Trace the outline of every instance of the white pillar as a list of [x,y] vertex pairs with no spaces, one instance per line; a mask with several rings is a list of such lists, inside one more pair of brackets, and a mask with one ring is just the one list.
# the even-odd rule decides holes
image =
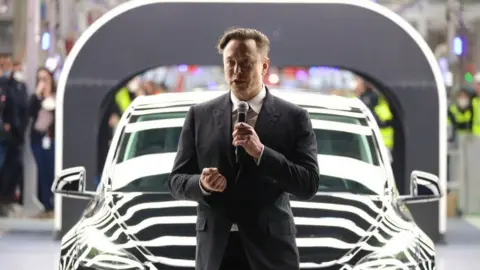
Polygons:
[[475,40],[473,48],[474,62],[476,66],[476,72],[479,72],[480,70],[480,19],[477,19],[473,24],[473,29],[475,33]]
[[[417,28],[419,32],[425,40],[428,40],[429,26],[429,24],[428,17],[424,16],[420,16],[419,18],[418,16],[417,27]],[[422,13],[427,10],[428,10],[429,6],[429,1],[427,0],[419,0],[418,2],[418,6],[419,12],[423,12]]]
[[61,0],[63,1],[59,1],[59,24],[60,22],[59,29],[59,37],[64,40],[71,34],[72,28],[72,20],[74,16],[75,18],[75,6],[72,0]]
[[[36,71],[39,65],[39,49],[40,51],[39,43],[41,38],[40,33],[40,0],[29,0],[27,9],[28,13],[27,18],[27,30],[25,58],[25,65],[26,81],[30,94],[34,92],[35,90]],[[24,186],[24,206],[26,211],[29,212],[38,211],[39,209],[38,205],[34,202],[34,197],[37,197],[37,187],[36,166],[29,147],[30,143],[28,139],[28,135],[26,143],[24,150],[24,177],[25,181]]]
[[15,0],[13,3],[13,12],[14,16],[13,29],[13,48],[15,60],[22,62],[24,61],[26,48],[26,40],[27,22],[27,18],[28,12],[24,12],[26,11],[28,5],[27,0]]
[[58,19],[57,18],[57,5],[56,0],[48,0],[47,3],[47,15],[49,28],[50,38],[50,47],[48,51],[48,56],[52,56],[56,54],[57,48],[57,27],[56,27]]
[[27,27],[26,52],[26,66],[27,84],[30,90],[34,91],[36,71],[39,65],[40,39],[41,41],[40,24],[40,0],[30,0],[28,3]]

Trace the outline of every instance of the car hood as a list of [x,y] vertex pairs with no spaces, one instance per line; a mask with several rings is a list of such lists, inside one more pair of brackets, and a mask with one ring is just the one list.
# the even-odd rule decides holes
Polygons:
[[[339,263],[351,259],[350,253],[359,251],[362,255],[366,252],[371,252],[375,247],[368,248],[368,240],[372,233],[379,225],[384,212],[382,201],[373,197],[350,194],[338,194],[319,194],[309,201],[298,201],[292,198],[291,204],[297,227],[297,244],[300,252],[302,268],[314,265],[325,266]],[[130,246],[142,247],[146,254],[147,259],[157,265],[185,266],[194,267],[196,241],[195,237],[196,207],[197,203],[189,201],[175,201],[168,194],[138,193],[112,194],[112,203],[118,219],[131,240]]]

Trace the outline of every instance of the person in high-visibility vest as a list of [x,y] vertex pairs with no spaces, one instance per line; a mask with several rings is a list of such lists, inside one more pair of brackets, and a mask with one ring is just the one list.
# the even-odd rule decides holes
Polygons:
[[471,101],[471,96],[470,92],[466,88],[462,88],[455,94],[455,102],[450,105],[448,110],[450,115],[452,116],[448,118],[448,124],[453,126],[457,134],[468,134],[472,132],[473,114],[473,109]]
[[473,97],[471,102],[472,106],[473,117],[472,122],[472,134],[476,136],[480,136],[480,72],[478,72],[475,76],[474,86],[476,95]]
[[394,142],[394,130],[391,123],[393,119],[393,115],[387,102],[383,97],[379,101],[378,105],[375,106],[374,111],[375,114],[378,118],[378,122],[383,139],[385,144],[387,148],[391,151],[393,150]]
[[386,147],[392,152],[394,145],[394,128],[392,127],[393,115],[388,104],[385,98],[381,97],[369,86],[365,82],[361,77],[357,77],[356,83],[355,92],[356,97],[363,101],[365,104],[371,111],[378,125]]
[[115,129],[119,121],[121,116],[127,109],[133,100],[138,94],[140,89],[140,78],[136,77],[130,81],[127,85],[123,87],[118,90],[114,97],[115,104],[110,116],[108,123],[110,128],[113,130]]
[[138,94],[140,91],[140,79],[136,76],[125,86],[119,89],[113,96],[105,108],[104,114],[105,120],[102,120],[102,126],[99,132],[99,145],[97,155],[97,165],[96,174],[94,177],[94,181],[98,186],[100,179],[100,175],[101,175],[105,164],[104,164],[112,138],[121,116],[126,110],[133,100]]

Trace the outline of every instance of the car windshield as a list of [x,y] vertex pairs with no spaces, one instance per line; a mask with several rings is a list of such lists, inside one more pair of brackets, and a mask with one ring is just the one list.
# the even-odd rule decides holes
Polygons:
[[[350,112],[339,112],[335,115],[329,110],[314,108],[308,108],[318,145],[318,159],[321,176],[319,192],[345,192],[369,195],[379,195],[383,194],[386,179],[385,172],[379,164],[378,151],[372,132],[363,114]],[[116,156],[116,162],[109,174],[114,192],[168,192],[167,180],[175,158],[179,138],[187,108],[183,108],[183,111],[175,111],[175,107],[156,110],[158,112],[134,112],[122,133]]]

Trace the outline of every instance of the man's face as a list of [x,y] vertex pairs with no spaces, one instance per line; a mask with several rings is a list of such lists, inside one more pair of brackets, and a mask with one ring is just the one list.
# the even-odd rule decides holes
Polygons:
[[3,64],[4,70],[9,71],[11,71],[13,68],[13,62],[11,57],[6,57],[4,58],[4,62]]
[[360,78],[356,78],[356,80],[355,93],[356,97],[360,97],[366,90],[365,82]]
[[13,66],[13,70],[16,72],[24,71],[23,70],[22,65],[18,64],[14,64]]
[[223,59],[225,76],[225,80],[232,90],[239,93],[257,90],[263,85],[263,77],[268,69],[269,61],[267,57],[258,51],[255,41],[250,39],[251,40],[231,40],[224,49],[223,55]]
[[154,93],[154,86],[153,82],[149,81],[145,82],[144,81],[143,87],[142,87],[146,95],[150,95]]

